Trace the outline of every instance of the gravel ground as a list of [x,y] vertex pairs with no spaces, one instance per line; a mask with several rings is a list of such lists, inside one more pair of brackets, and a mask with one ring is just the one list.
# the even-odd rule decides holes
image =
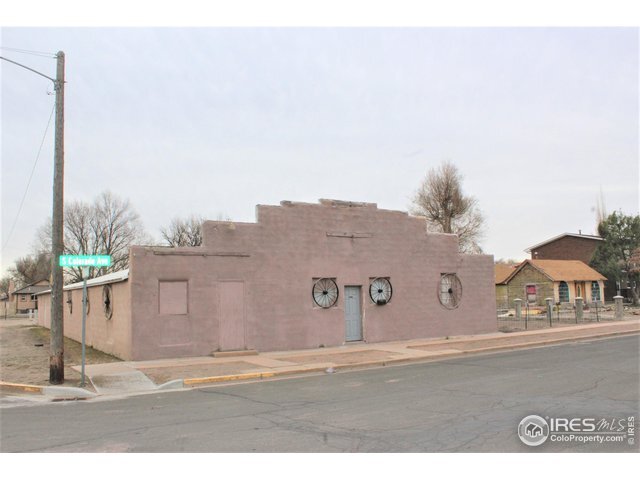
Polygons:
[[[39,385],[49,385],[49,330],[35,325],[32,321],[27,318],[10,317],[6,319],[0,319],[0,380],[6,382]],[[81,344],[65,337],[64,342],[65,386],[80,386],[81,374],[69,367],[81,364]],[[120,361],[119,359],[91,348],[86,347],[86,364],[106,363]],[[90,386],[89,381],[86,386]]]

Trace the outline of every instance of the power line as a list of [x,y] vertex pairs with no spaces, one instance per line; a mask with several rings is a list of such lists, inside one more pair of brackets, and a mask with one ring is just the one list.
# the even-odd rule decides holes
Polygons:
[[56,55],[54,53],[38,51],[22,49],[18,49],[9,47],[1,47],[0,45],[0,49],[14,52],[19,53],[32,55],[37,56],[52,58],[56,58]]
[[26,186],[19,208],[11,228],[8,236],[2,248],[4,250],[9,242],[16,225],[26,198],[27,193],[40,156],[42,150],[55,108],[55,102],[51,111],[39,149]]

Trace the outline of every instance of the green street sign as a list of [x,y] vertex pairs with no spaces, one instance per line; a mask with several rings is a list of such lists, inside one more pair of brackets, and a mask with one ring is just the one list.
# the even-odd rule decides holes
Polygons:
[[107,267],[111,266],[111,255],[61,255],[59,258],[59,267]]

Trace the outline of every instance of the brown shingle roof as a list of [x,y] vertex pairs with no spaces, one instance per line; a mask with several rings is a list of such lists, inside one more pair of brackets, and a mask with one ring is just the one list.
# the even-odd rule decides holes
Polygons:
[[507,278],[511,275],[518,266],[517,264],[505,264],[497,263],[494,270],[495,274],[495,284],[501,284],[505,282]]
[[583,281],[606,280],[604,276],[581,261],[575,260],[525,260],[522,265],[527,262],[532,265],[554,281]]
[[49,285],[38,285],[38,283],[44,283],[42,282],[38,282],[36,283],[27,285],[19,289],[14,290],[11,294],[31,294],[38,293],[44,290],[50,289],[52,287]]

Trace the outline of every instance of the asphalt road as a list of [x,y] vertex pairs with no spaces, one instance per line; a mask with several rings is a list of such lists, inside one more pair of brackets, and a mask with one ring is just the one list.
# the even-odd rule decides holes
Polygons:
[[[428,363],[214,387],[189,391],[154,393],[121,399],[19,406],[0,410],[0,451],[5,452],[420,452],[591,452],[638,451],[639,391],[639,336],[627,336],[488,355],[480,355]],[[537,447],[525,446],[518,437],[517,428],[520,421],[530,414],[552,417],[591,417],[613,419],[635,417],[635,443],[595,443],[547,442]]]

